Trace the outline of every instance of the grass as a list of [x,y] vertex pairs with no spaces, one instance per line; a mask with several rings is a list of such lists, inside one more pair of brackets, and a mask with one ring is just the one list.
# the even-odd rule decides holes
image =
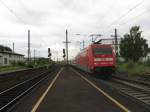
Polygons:
[[[38,58],[40,59],[33,61],[28,62],[30,63],[26,62],[11,62],[11,65],[9,66],[0,66],[0,73],[5,73],[14,71],[19,70],[21,70],[29,68],[39,68],[44,67],[48,68],[50,65],[49,60],[46,58]],[[54,64],[54,62],[50,63],[53,64]]]
[[1,66],[0,69],[0,73],[12,72],[13,71],[20,70],[27,69],[27,67],[21,66],[14,66],[10,65],[12,66]]
[[143,63],[137,62],[139,63],[135,63],[131,61],[127,62],[121,62],[123,63],[119,62],[117,65],[117,70],[118,72],[122,72],[127,73],[129,77],[131,77],[145,74],[146,73],[150,73],[150,64],[147,62]]

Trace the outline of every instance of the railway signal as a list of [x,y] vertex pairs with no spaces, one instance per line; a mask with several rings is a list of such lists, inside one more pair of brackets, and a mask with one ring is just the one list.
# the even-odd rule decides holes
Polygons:
[[66,41],[62,43],[65,43],[66,45],[66,62],[68,65],[68,43],[72,43],[68,41],[68,32],[66,28]]
[[66,57],[65,50],[64,48],[63,50],[63,58],[65,58]]
[[51,57],[51,51],[49,47],[48,50],[48,57]]

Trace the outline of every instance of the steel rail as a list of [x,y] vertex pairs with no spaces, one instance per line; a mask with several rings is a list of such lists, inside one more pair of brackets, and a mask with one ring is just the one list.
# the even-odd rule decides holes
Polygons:
[[120,90],[119,91],[123,92],[122,93],[127,95],[141,102],[142,102],[148,106],[146,107],[150,106],[150,86],[148,86],[148,85],[144,83],[145,84],[141,83],[137,82],[139,81],[135,81],[131,82],[133,81],[124,80],[116,78],[113,77],[111,80],[112,82],[120,85],[120,87],[114,87]]
[[14,105],[12,104],[14,103],[26,94],[33,88],[37,85],[43,80],[45,79],[50,71],[48,71],[41,73],[41,74],[30,79],[24,81],[14,86],[9,88],[10,89],[3,90],[5,91],[0,92],[0,102],[1,108],[0,106],[0,111],[2,111],[6,109],[7,110],[10,105]]

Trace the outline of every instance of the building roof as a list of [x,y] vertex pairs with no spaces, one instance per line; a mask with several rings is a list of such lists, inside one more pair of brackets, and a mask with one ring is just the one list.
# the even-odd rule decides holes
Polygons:
[[0,51],[5,51],[12,52],[12,49],[11,48],[6,46],[0,45]]
[[16,55],[21,56],[25,56],[22,54],[16,53],[5,51],[0,51],[0,53],[7,54]]

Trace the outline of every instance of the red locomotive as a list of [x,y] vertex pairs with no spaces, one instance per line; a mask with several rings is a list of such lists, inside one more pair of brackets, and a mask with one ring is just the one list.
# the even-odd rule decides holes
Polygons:
[[106,77],[108,77],[115,71],[116,65],[116,58],[115,53],[111,45],[105,44],[92,44],[90,45],[86,48],[84,49],[76,56],[75,61],[76,65],[81,69],[90,73],[107,73]]

